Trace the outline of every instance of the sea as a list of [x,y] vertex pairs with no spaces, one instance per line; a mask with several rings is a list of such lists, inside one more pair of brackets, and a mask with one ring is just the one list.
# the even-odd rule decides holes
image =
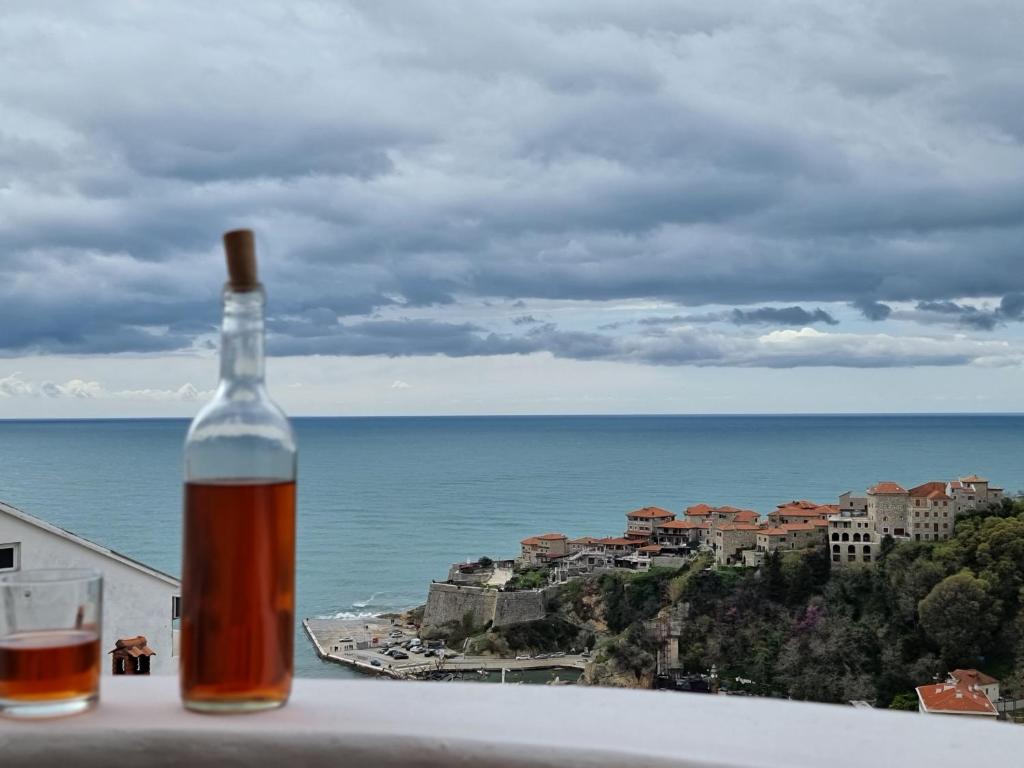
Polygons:
[[[860,491],[879,480],[894,480],[906,486],[978,472],[1013,494],[1024,487],[1024,415],[776,415],[767,416],[653,416],[294,418],[299,446],[297,617],[357,617],[404,609],[424,602],[431,579],[444,579],[450,564],[486,556],[514,557],[523,537],[553,531],[575,536],[622,535],[627,511],[652,504],[677,512],[694,503],[729,504],[766,513],[785,500],[805,498],[828,504],[846,490]],[[169,573],[180,574],[182,445],[189,421],[174,419],[0,421],[0,500]],[[319,660],[299,629],[296,647],[296,674],[309,677],[352,676],[351,670]]]

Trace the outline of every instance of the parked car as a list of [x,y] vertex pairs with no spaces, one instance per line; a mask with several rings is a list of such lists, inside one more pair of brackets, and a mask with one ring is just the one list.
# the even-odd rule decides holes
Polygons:
[[410,658],[408,654],[402,651],[395,650],[390,653],[391,657],[397,660],[406,659]]
[[413,646],[410,650],[411,653],[420,654],[426,653],[422,647],[418,646]]
[[433,649],[428,649],[423,652],[424,657],[432,657],[437,655],[435,650]]
[[370,664],[373,666],[378,667],[382,667],[382,662],[378,659],[374,658],[370,660]]
[[532,656],[528,655],[518,655],[514,658],[517,660],[530,660]]

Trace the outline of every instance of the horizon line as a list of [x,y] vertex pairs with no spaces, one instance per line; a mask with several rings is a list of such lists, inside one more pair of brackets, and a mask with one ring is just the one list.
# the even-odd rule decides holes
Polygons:
[[[389,414],[305,415],[287,416],[291,420],[342,419],[504,419],[526,418],[533,419],[611,418],[787,418],[834,417],[946,417],[1023,416],[1023,411],[911,411],[903,412],[843,411],[797,412],[650,413],[583,413],[563,414],[525,413],[451,414]],[[127,421],[190,421],[194,416],[74,416],[52,417],[0,417],[0,423]]]

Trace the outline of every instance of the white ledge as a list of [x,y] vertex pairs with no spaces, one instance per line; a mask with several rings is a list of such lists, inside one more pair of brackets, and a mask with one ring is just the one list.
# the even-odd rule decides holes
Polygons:
[[729,768],[861,768],[865,765],[946,766],[1017,764],[1024,746],[1024,728],[990,721],[737,697],[571,687],[422,682],[298,680],[290,704],[282,710],[251,715],[215,716],[186,713],[178,704],[176,678],[104,678],[101,705],[96,711],[73,718],[25,723],[0,720],[0,763],[6,768],[51,765],[147,768],[166,765],[323,766],[373,766],[379,768],[482,765],[521,768],[541,766],[681,766]]

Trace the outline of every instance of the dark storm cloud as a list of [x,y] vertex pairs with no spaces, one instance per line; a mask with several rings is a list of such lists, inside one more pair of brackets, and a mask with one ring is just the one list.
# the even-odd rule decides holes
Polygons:
[[[804,326],[819,323],[838,325],[838,319],[820,307],[810,311],[799,306],[779,307],[757,307],[749,309],[736,308],[727,311],[698,314],[643,318],[637,322],[641,325],[654,326],[693,323],[727,322],[736,325]],[[619,327],[617,323],[606,328]]]
[[830,325],[837,325],[838,321],[829,313],[819,308],[809,311],[797,305],[783,308],[762,307],[750,310],[733,309],[730,315],[730,321],[738,325],[751,324],[791,325],[808,325],[818,323],[824,323]]
[[521,315],[513,318],[512,321],[513,325],[519,326],[530,325],[534,325],[541,322],[534,317],[535,316],[527,314],[529,315]]
[[[11,77],[0,79],[0,348],[4,353],[154,351],[188,347],[214,327],[223,268],[216,241],[223,229],[250,224],[260,233],[261,269],[270,294],[270,348],[282,354],[493,354],[543,351],[576,358],[676,364],[745,364],[751,326],[836,325],[836,316],[816,303],[852,304],[870,321],[896,320],[891,303],[912,302],[902,319],[987,332],[1024,317],[1024,182],[1020,81],[1022,9],[1008,0],[984,15],[900,0],[873,8],[796,2],[785,9],[753,1],[612,3],[410,4],[380,0],[295,8],[254,0],[238,15],[190,1],[166,6],[85,7],[77,3],[2,12],[0,38]],[[505,337],[486,330],[508,322],[505,311],[542,301],[654,301],[686,307],[737,306],[716,320],[739,326],[729,334],[680,336],[677,329],[588,319],[597,332],[560,330],[514,318],[529,334]],[[830,352],[817,336],[795,336],[748,359],[830,364],[889,364],[895,358]],[[445,311],[490,303],[493,322],[444,323]],[[1000,297],[998,308],[976,309],[970,299]],[[430,319],[393,319],[412,308]],[[681,309],[678,316],[698,324],[701,313]]]
[[849,303],[852,307],[860,311],[863,316],[869,320],[878,322],[888,319],[892,312],[892,308],[888,305],[883,303],[867,299],[859,299]]

